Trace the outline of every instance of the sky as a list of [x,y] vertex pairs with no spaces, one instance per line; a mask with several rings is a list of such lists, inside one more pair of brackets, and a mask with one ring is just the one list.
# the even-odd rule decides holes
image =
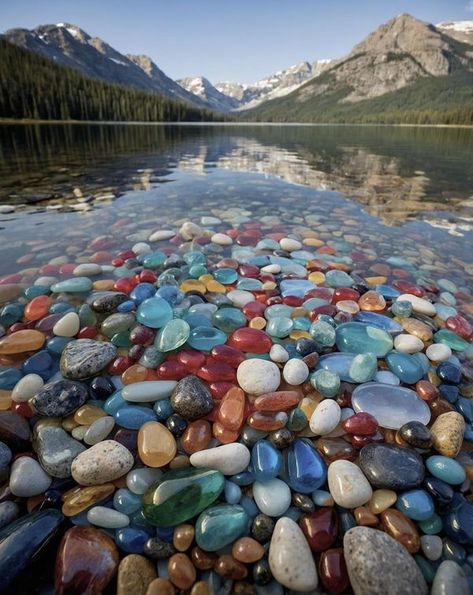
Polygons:
[[15,27],[32,28],[40,24],[68,22],[79,26],[92,36],[98,36],[122,53],[147,54],[169,76],[176,78],[203,75],[213,83],[224,81],[251,83],[275,72],[302,61],[340,57],[348,53],[354,45],[385,21],[404,12],[434,24],[446,20],[473,20],[473,0],[130,0],[1,0],[0,5],[0,31]]

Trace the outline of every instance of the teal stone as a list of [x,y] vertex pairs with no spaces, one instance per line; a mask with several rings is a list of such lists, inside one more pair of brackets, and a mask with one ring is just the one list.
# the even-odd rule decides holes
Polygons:
[[78,293],[87,292],[91,289],[93,285],[92,280],[87,277],[74,277],[76,278],[69,279],[56,283],[51,286],[51,291],[54,293],[68,292],[69,293]]
[[402,301],[396,301],[392,304],[391,309],[392,314],[396,316],[401,318],[405,318],[409,317],[412,313],[412,306],[411,302],[400,300]]
[[290,318],[292,312],[294,308],[291,306],[283,304],[278,304],[267,307],[264,313],[264,317],[269,321],[273,318]]
[[283,317],[278,317],[276,318],[272,318],[269,320],[265,330],[270,336],[279,338],[283,338],[287,337],[293,328],[294,324],[293,320],[289,318]]
[[323,347],[331,347],[335,344],[336,338],[336,331],[334,327],[327,322],[323,321],[317,321],[312,323],[310,327],[309,332],[314,341],[319,345]]
[[130,404],[129,402],[122,398],[122,394],[120,389],[111,395],[105,402],[103,407],[105,412],[109,415],[114,416],[118,410]]
[[340,270],[330,270],[325,274],[326,282],[329,287],[337,288],[344,287],[351,287],[354,283],[353,278],[345,272]]
[[307,427],[308,423],[307,417],[301,409],[295,408],[289,413],[288,421],[286,425],[287,429],[293,432],[297,432],[301,431]]
[[137,512],[141,507],[141,497],[138,495],[125,488],[119,488],[115,493],[113,497],[113,505],[116,510],[125,514],[131,514]]
[[111,339],[111,343],[117,347],[129,348],[133,345],[130,339],[129,332],[127,331],[120,331],[112,336]]
[[455,460],[451,458],[439,455],[432,455],[426,461],[427,468],[432,475],[445,482],[451,485],[460,485],[466,480],[466,473],[463,467]]
[[183,257],[184,261],[189,265],[204,264],[206,263],[206,258],[204,254],[202,252],[194,250],[194,251],[187,252]]
[[189,272],[190,277],[194,279],[198,279],[199,277],[208,273],[208,271],[207,267],[202,264],[197,264],[190,267]]
[[424,534],[433,535],[440,533],[442,531],[443,525],[442,517],[435,513],[430,517],[423,521],[418,522],[419,527]]
[[[56,302],[50,306],[49,311],[50,314],[63,313],[70,311],[75,311],[75,309],[73,305],[66,302]],[[81,323],[81,327],[87,325],[82,324],[82,321]]]
[[46,295],[50,293],[50,289],[49,286],[45,286],[35,285],[27,288],[24,293],[26,298],[29,300],[31,300],[36,297],[43,295]]
[[221,504],[210,507],[199,516],[196,523],[196,541],[198,546],[205,551],[217,551],[232,543],[240,537],[247,534],[250,518],[241,505]]
[[377,359],[375,355],[371,353],[366,353],[362,354],[359,354],[354,357],[349,368],[349,374],[353,381],[357,383],[362,383],[367,382],[373,379],[377,372]]
[[153,525],[161,527],[172,527],[186,521],[199,514],[213,503],[219,496],[224,489],[225,481],[223,474],[216,470],[195,468],[171,470],[162,476],[160,480],[148,489],[143,497],[143,512],[146,519]]
[[236,282],[238,278],[238,274],[236,270],[229,268],[221,268],[214,271],[213,275],[216,280],[220,283],[224,285],[232,284]]
[[172,351],[182,346],[188,340],[191,330],[189,325],[186,321],[179,319],[173,319],[166,323],[166,325],[159,330],[154,342],[155,347],[161,352],[167,352]]
[[228,334],[239,328],[246,326],[247,321],[245,316],[239,308],[225,307],[217,310],[212,317],[212,321],[215,327]]
[[139,361],[139,364],[147,368],[156,368],[164,361],[166,357],[164,353],[157,350],[157,348],[153,345],[151,345],[147,347],[146,346],[145,351]]
[[97,318],[95,313],[88,304],[84,304],[79,307],[77,312],[79,317],[81,327],[88,326],[93,326],[96,324]]
[[156,268],[160,266],[165,262],[167,257],[163,252],[159,251],[155,251],[147,254],[142,257],[141,261],[144,267],[150,269]]
[[340,388],[340,377],[334,372],[324,369],[320,369],[311,374],[310,381],[313,387],[324,396],[329,398],[336,396]]
[[274,240],[270,239],[264,239],[259,241],[256,247],[257,250],[271,250],[271,251],[280,249],[280,246],[278,242]]
[[161,328],[168,322],[173,319],[173,310],[169,303],[161,297],[156,296],[143,301],[138,308],[136,315],[136,320],[140,323],[151,328]]
[[447,279],[443,278],[440,278],[437,283],[439,287],[450,293],[454,293],[458,292],[458,288],[456,284]]
[[24,306],[21,304],[11,303],[13,304],[8,304],[3,307],[0,312],[0,324],[5,326],[9,326],[18,321],[23,317]]
[[401,382],[411,385],[422,379],[425,373],[423,367],[418,359],[409,354],[393,351],[384,358],[388,366],[389,370],[399,378]]
[[217,328],[204,326],[197,326],[191,330],[188,340],[188,345],[193,348],[200,351],[210,351],[213,347],[226,343],[227,337],[225,333]]
[[125,266],[120,266],[122,267],[116,267],[113,272],[114,277],[122,278],[133,277],[134,273],[134,269],[130,269]]
[[435,306],[436,312],[436,316],[440,319],[444,321],[448,318],[452,316],[456,316],[458,312],[455,308],[450,306],[439,303],[436,303]]
[[348,352],[357,354],[362,353],[372,353],[378,357],[385,357],[388,352],[392,350],[393,346],[393,341],[391,335],[379,328],[361,323],[357,322],[349,322],[340,325],[336,330],[336,343],[340,352]]
[[465,340],[451,331],[446,329],[441,329],[434,334],[434,342],[439,343],[445,344],[455,351],[464,351],[469,347],[469,343]]
[[426,582],[430,584],[434,580],[437,569],[437,565],[432,562],[428,560],[423,556],[416,554],[414,557],[415,561],[421,572]]
[[262,289],[263,285],[261,281],[257,279],[249,278],[241,278],[237,283],[236,288],[240,290],[255,291],[259,291]]
[[307,310],[309,311],[319,307],[322,306],[330,304],[331,303],[327,300],[320,298],[309,298],[309,299],[303,302],[302,307]]
[[135,326],[135,315],[131,313],[115,313],[106,317],[101,326],[101,332],[109,338],[113,337],[117,333],[124,331],[128,331],[132,326]]
[[292,318],[293,325],[293,329],[296,330],[300,330],[309,331],[311,324],[310,320],[308,318],[302,317],[297,317],[293,319]]
[[395,505],[398,510],[414,521],[423,521],[428,519],[434,514],[434,504],[432,498],[425,490],[419,489],[413,489],[399,494]]

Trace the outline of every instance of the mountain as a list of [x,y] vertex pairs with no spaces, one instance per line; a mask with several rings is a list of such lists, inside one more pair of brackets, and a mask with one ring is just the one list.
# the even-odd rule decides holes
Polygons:
[[217,110],[226,112],[238,108],[240,103],[237,99],[220,91],[209,82],[205,77],[200,76],[198,77],[189,77],[177,80],[176,82],[187,91],[198,97],[211,107]]
[[381,26],[353,48],[347,56],[330,64],[326,70],[284,97],[266,101],[247,113],[248,118],[262,120],[267,119],[285,121],[364,121],[374,116],[379,121],[380,114],[423,111],[435,108],[437,111],[473,109],[473,46],[454,39],[442,31],[407,14],[403,14]]
[[150,58],[146,56],[123,55],[98,37],[92,37],[87,33],[77,26],[66,23],[59,23],[55,25],[43,25],[31,30],[25,29],[13,29],[6,31],[3,35],[6,40],[11,43],[39,54],[61,65],[72,68],[91,78],[102,80],[111,83],[130,86],[140,90],[157,92],[169,97],[190,103],[199,107],[210,107],[200,99],[189,93],[170,78],[154,64]]
[[446,22],[440,23],[435,26],[436,29],[444,33],[450,37],[462,42],[466,43],[473,44],[473,21],[460,21]]

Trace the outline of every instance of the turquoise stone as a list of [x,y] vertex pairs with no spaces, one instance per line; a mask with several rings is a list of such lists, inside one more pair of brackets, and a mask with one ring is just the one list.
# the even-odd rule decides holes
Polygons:
[[199,251],[194,250],[184,254],[183,258],[186,263],[186,264],[191,265],[201,264],[206,262],[206,258],[204,254],[203,253]]
[[64,292],[73,293],[88,292],[92,287],[92,280],[87,277],[74,277],[76,278],[69,279],[56,283],[51,286],[51,291],[55,293],[59,293]]
[[286,318],[290,318],[292,312],[294,308],[291,306],[284,304],[277,304],[267,307],[264,313],[264,317],[269,321],[273,318],[279,318],[283,317]]
[[399,334],[403,332],[403,327],[399,323],[392,319],[384,315],[373,312],[361,311],[355,316],[354,320],[360,322],[382,329],[389,333],[393,335]]
[[45,295],[49,294],[50,290],[49,286],[45,286],[35,285],[27,288],[24,293],[25,293],[25,297],[29,300],[31,300],[36,297],[41,295]]
[[278,242],[274,240],[267,238],[260,240],[256,246],[257,250],[278,250],[280,247]]
[[415,561],[419,568],[424,578],[429,584],[433,582],[437,570],[437,566],[432,562],[428,560],[423,556],[417,553],[414,557]]
[[[52,314],[60,313],[64,313],[68,311],[74,311],[75,309],[73,305],[66,302],[55,302],[57,303],[52,304],[50,308],[49,309],[49,313]],[[83,324],[81,320],[81,326],[87,326],[87,324]],[[79,307],[78,313],[80,312],[80,308]]]
[[349,372],[350,368],[355,357],[355,354],[347,353],[331,353],[321,357],[316,367],[316,370],[324,369],[332,372],[338,375],[343,382],[353,382]]
[[220,283],[224,285],[232,284],[236,282],[238,278],[238,274],[235,269],[227,268],[221,268],[214,271],[213,275],[216,280]]
[[[308,280],[298,279],[288,279],[280,282],[280,292],[283,297],[290,296],[294,296],[302,298],[307,292],[316,287],[316,285]],[[308,253],[304,253],[304,256],[308,256],[308,258],[304,258],[304,260],[309,260],[313,257]],[[295,257],[294,252],[291,256]]]
[[208,273],[208,269],[202,264],[197,264],[190,267],[189,272],[190,277],[194,279],[198,279],[199,277]]
[[262,288],[262,283],[260,280],[251,278],[240,278],[237,283],[236,288],[240,290],[256,291],[260,291]]
[[372,380],[376,374],[377,370],[377,359],[375,355],[371,353],[367,353],[363,354],[359,354],[354,357],[349,369],[349,374],[353,381],[357,383],[363,383]]
[[380,294],[386,299],[393,300],[397,298],[400,294],[400,292],[395,288],[389,285],[380,284],[375,286],[375,291]]
[[440,455],[432,455],[426,461],[426,466],[430,473],[439,479],[451,485],[460,485],[466,480],[466,473],[463,467],[456,460]]
[[104,403],[104,411],[109,415],[114,415],[117,411],[123,407],[127,406],[129,403],[122,398],[121,390],[118,390],[111,395]]
[[287,483],[294,491],[306,494],[312,493],[323,485],[326,481],[327,469],[325,462],[312,445],[308,442],[302,439],[296,439],[290,446],[287,451],[287,461],[286,465]]
[[293,328],[294,324],[293,320],[289,318],[283,317],[276,317],[270,319],[265,329],[268,334],[273,337],[282,338],[287,337]]
[[61,337],[52,337],[47,340],[46,347],[47,351],[54,354],[61,354],[67,344],[74,340],[73,338],[65,337]]
[[141,497],[138,495],[125,488],[119,488],[115,493],[113,497],[113,507],[118,511],[128,515],[137,512],[141,507]]
[[353,278],[344,271],[336,270],[331,270],[326,272],[326,282],[328,286],[336,288],[341,287],[351,287],[354,283]]
[[172,351],[183,345],[189,337],[191,329],[189,325],[186,321],[179,319],[173,319],[166,323],[167,324],[158,331],[154,344],[160,352],[167,352]]
[[309,319],[302,317],[297,317],[293,319],[292,318],[293,325],[293,329],[296,330],[300,330],[309,331],[311,324]]
[[111,343],[117,347],[130,348],[133,344],[130,339],[128,331],[120,331],[112,336],[111,339]]
[[131,313],[114,313],[106,318],[103,322],[101,326],[101,330],[103,334],[109,338],[113,337],[114,335],[123,331],[128,331],[131,327],[135,325],[135,315]]
[[389,370],[399,378],[401,382],[408,384],[414,384],[421,379],[425,373],[423,368],[418,359],[409,354],[393,351],[384,358],[389,368]]
[[251,466],[250,470],[257,481],[264,482],[274,478],[278,475],[282,465],[282,456],[280,451],[274,447],[272,443],[268,440],[262,439],[256,442],[251,451]]
[[224,493],[226,502],[229,504],[238,504],[242,496],[242,492],[240,487],[235,483],[231,481],[225,481]]
[[434,335],[434,342],[438,343],[442,343],[448,345],[452,350],[457,351],[463,351],[467,349],[470,344],[465,340],[451,331],[446,329],[438,330]]
[[378,357],[385,357],[388,352],[392,350],[393,346],[393,341],[391,336],[385,331],[379,328],[357,322],[349,322],[340,325],[336,331],[336,343],[338,348],[341,352],[360,353],[373,353]]
[[141,261],[145,268],[151,269],[156,268],[160,266],[166,261],[166,256],[163,252],[157,251],[146,254],[142,257]]
[[444,321],[448,318],[454,316],[456,316],[458,312],[457,311],[454,307],[448,306],[440,303],[436,303],[435,306],[436,312],[436,316],[440,319]]
[[434,535],[440,533],[443,527],[442,517],[435,513],[430,517],[423,521],[418,522],[419,527],[423,533],[430,535]]
[[310,326],[309,332],[315,342],[319,345],[325,347],[332,347],[335,343],[336,337],[336,333],[335,329],[332,325],[327,322],[321,321],[316,321]]
[[225,482],[224,475],[217,470],[190,468],[170,471],[164,474],[160,480],[148,489],[143,498],[143,511],[146,518],[151,524],[161,527],[170,527],[184,522],[200,513],[216,500],[224,488]]
[[412,306],[411,302],[400,300],[402,301],[396,301],[392,304],[391,309],[392,314],[401,318],[406,318],[411,316],[412,312]]
[[250,518],[244,508],[240,505],[220,504],[209,508],[202,513],[197,520],[196,525],[196,541],[199,547],[205,551],[217,551],[232,543],[247,532]]
[[[79,317],[81,327],[86,326],[94,326],[97,320],[95,312],[91,308],[89,304],[84,304],[79,307],[77,312]],[[54,305],[58,305],[57,303]]]
[[172,308],[167,301],[160,297],[156,296],[143,301],[138,308],[136,315],[136,320],[142,324],[152,328],[161,328],[168,322],[173,319],[173,313]]
[[9,326],[21,319],[23,315],[24,307],[22,304],[11,303],[4,306],[0,311],[0,324],[4,326]]
[[331,303],[327,300],[320,298],[309,298],[309,299],[303,302],[302,307],[307,310],[309,311],[319,307],[322,306],[330,304]]
[[425,490],[415,489],[400,493],[396,502],[396,508],[409,518],[416,521],[424,521],[430,518],[434,512],[434,504],[430,495]]
[[153,409],[147,407],[126,405],[126,406],[120,408],[113,414],[116,424],[124,428],[138,431],[143,424],[149,421],[156,421],[156,415]]
[[245,316],[239,308],[226,307],[218,309],[213,315],[212,320],[215,327],[228,334],[241,327],[246,326],[247,321]]
[[189,346],[200,351],[209,351],[214,347],[225,343],[227,339],[226,333],[216,328],[203,326],[197,326],[191,330],[188,340]]
[[324,396],[330,398],[336,396],[340,387],[340,377],[334,372],[322,369],[319,369],[310,376],[310,381],[313,387]]

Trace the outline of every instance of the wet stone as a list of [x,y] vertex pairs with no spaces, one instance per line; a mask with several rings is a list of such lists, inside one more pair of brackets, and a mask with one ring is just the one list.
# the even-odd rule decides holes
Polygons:
[[146,595],[147,590],[150,583],[157,578],[156,571],[152,563],[146,557],[135,554],[129,554],[122,559],[118,567],[117,588],[116,595]]
[[47,417],[65,417],[75,411],[85,403],[88,396],[88,392],[86,387],[83,383],[67,380],[61,380],[50,384],[46,384],[29,402],[38,414]]
[[424,478],[425,470],[423,461],[419,454],[414,450],[410,448],[402,448],[388,444],[368,444],[361,449],[360,453],[359,464],[363,472],[373,487],[394,490],[410,489],[419,486]]
[[173,410],[185,419],[193,420],[201,417],[207,414],[213,409],[214,403],[211,395],[206,387],[196,376],[190,375],[179,381],[170,398]]
[[74,460],[71,467],[71,472],[74,479],[81,485],[95,485],[112,481],[124,475],[132,468],[134,461],[133,457],[129,450],[119,443],[113,440],[106,440],[91,447],[77,456]]
[[115,358],[117,351],[115,346],[110,343],[96,341],[89,339],[78,339],[78,340],[68,343],[62,353],[60,363],[61,372],[64,377],[73,380],[90,378],[96,375],[102,370]]
[[62,428],[55,425],[50,425],[39,423],[34,427],[33,442],[34,449],[37,453],[41,465],[47,473],[54,477],[61,478],[71,477],[71,468],[72,462],[79,454],[85,450],[85,446],[78,441],[74,439]]

